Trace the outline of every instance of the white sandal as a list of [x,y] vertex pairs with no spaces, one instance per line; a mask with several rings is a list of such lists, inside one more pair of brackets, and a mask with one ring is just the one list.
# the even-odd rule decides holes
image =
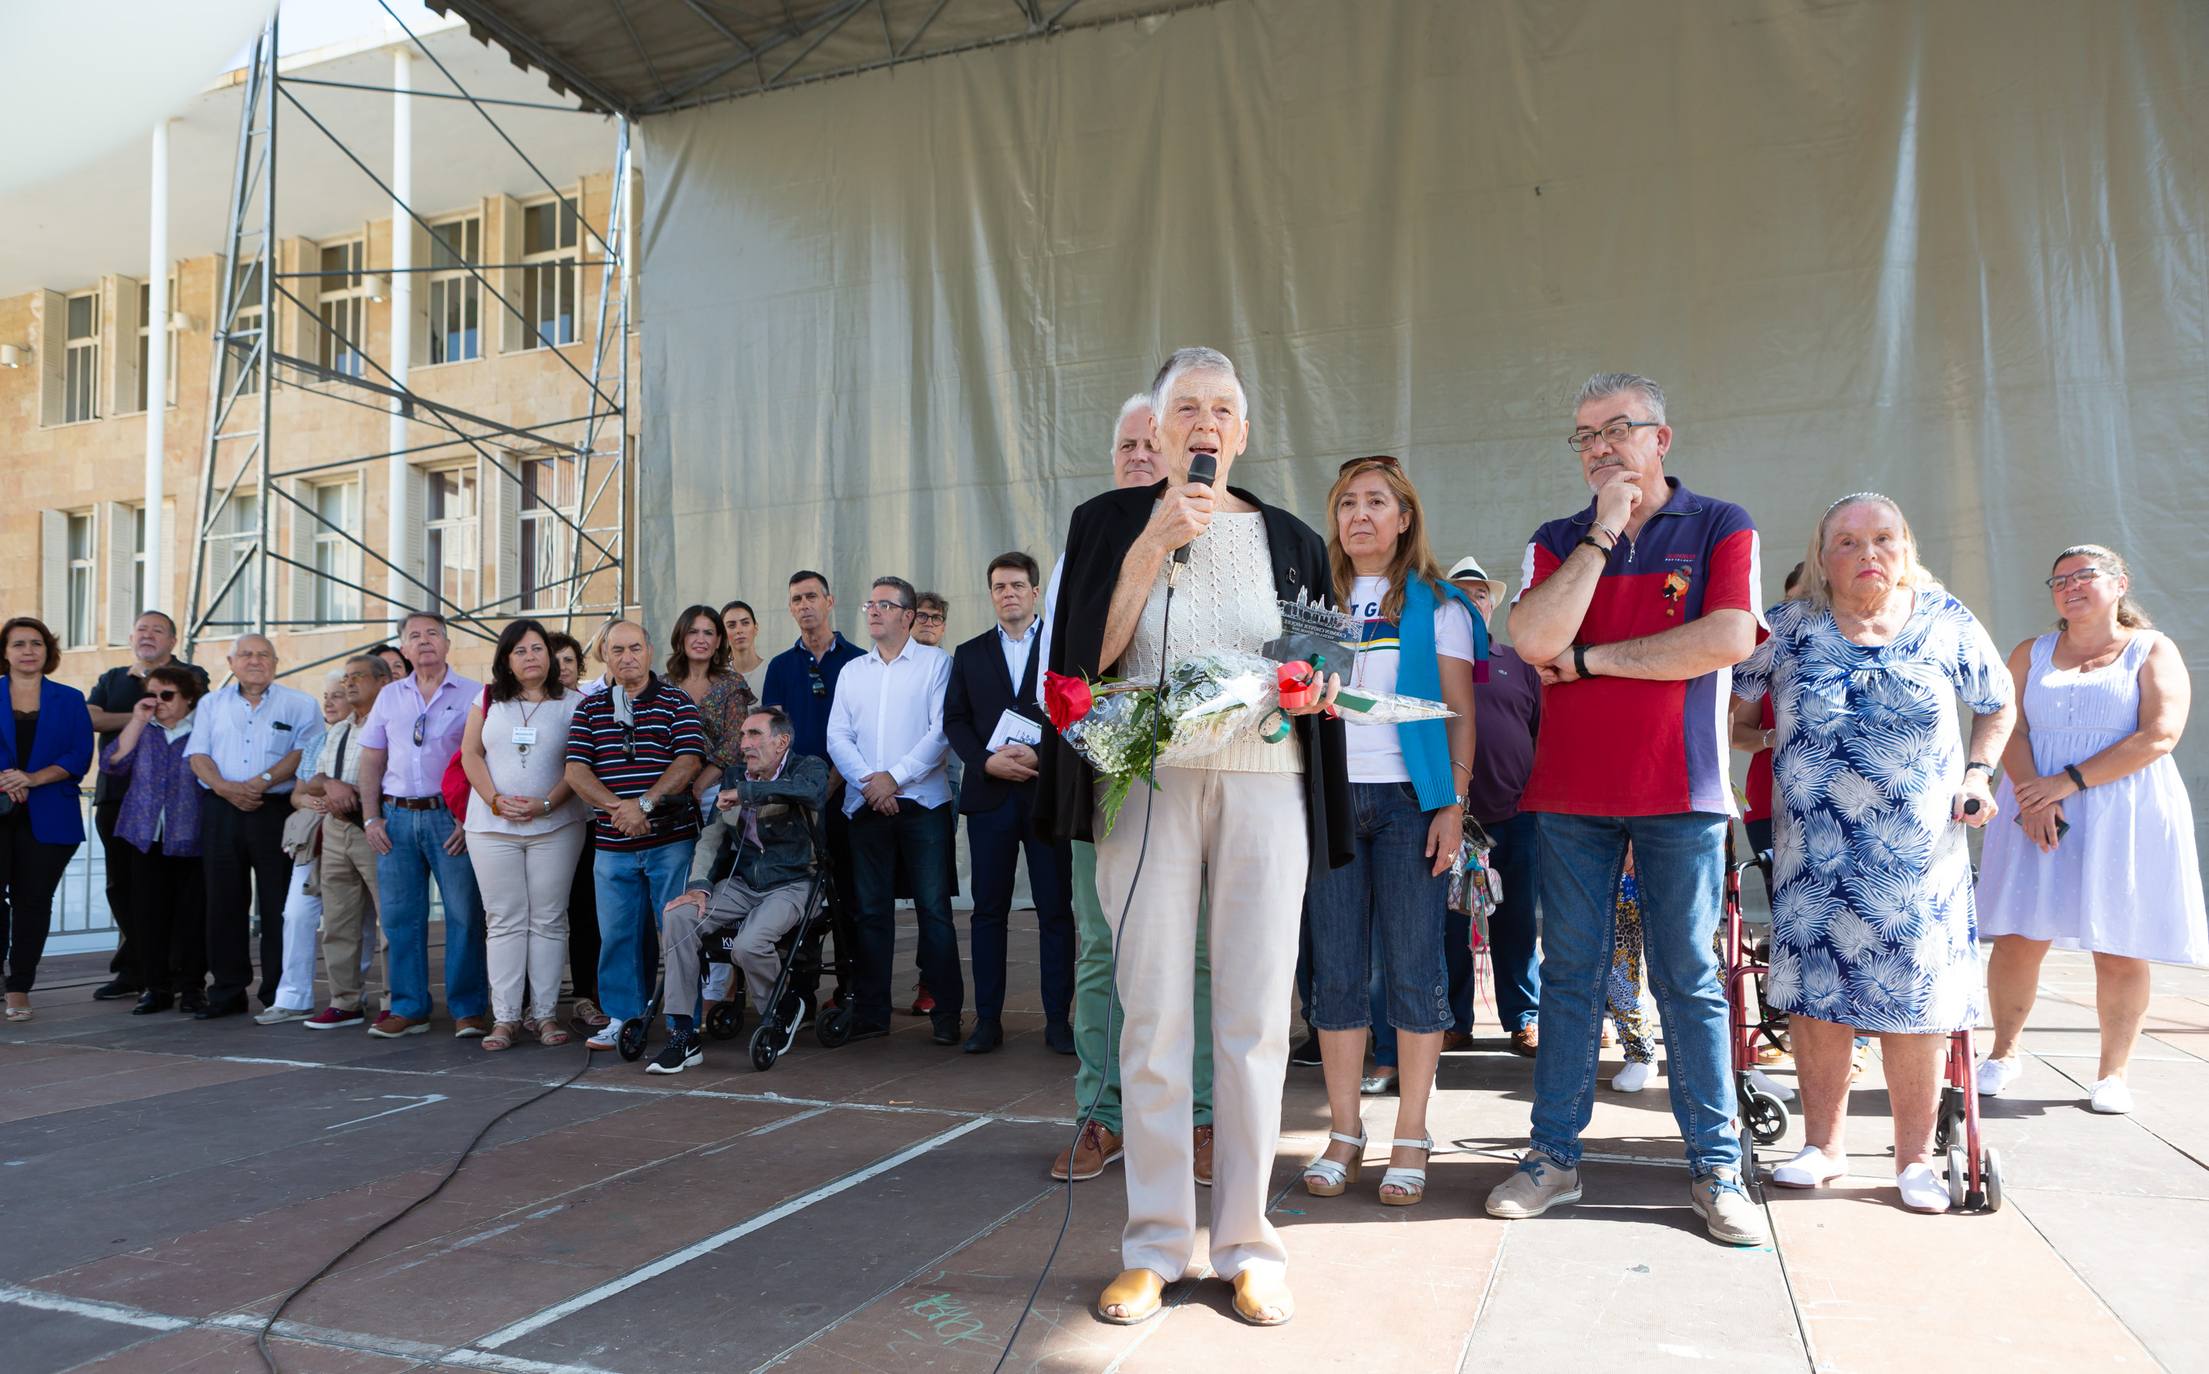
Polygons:
[[1829,1155],[1817,1146],[1805,1146],[1796,1156],[1772,1169],[1768,1177],[1773,1184],[1780,1187],[1802,1189],[1816,1188],[1847,1175],[1846,1155]]
[[[1417,1168],[1389,1167],[1381,1180],[1379,1199],[1384,1206],[1412,1206],[1424,1201],[1427,1170],[1422,1166]],[[1412,1138],[1397,1138],[1390,1141],[1392,1149],[1417,1148],[1431,1155],[1433,1144],[1431,1137]],[[1393,1196],[1388,1190],[1392,1187],[1402,1190]]]
[[1346,1162],[1329,1159],[1323,1154],[1315,1159],[1303,1170],[1303,1183],[1309,1195],[1317,1197],[1339,1197],[1348,1185],[1357,1181],[1367,1140],[1365,1135],[1354,1137],[1330,1130],[1329,1141],[1349,1145],[1362,1153]]

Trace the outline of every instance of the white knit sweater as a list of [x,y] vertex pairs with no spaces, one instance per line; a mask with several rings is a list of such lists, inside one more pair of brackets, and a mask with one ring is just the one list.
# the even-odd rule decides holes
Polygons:
[[[1228,649],[1254,653],[1282,632],[1270,550],[1262,513],[1216,513],[1206,534],[1191,545],[1191,559],[1175,590],[1167,658],[1169,663],[1207,649]],[[1248,730],[1221,750],[1185,766],[1235,772],[1302,773],[1302,750],[1292,740],[1270,745]],[[1161,571],[1119,667],[1120,676],[1133,681],[1155,682],[1161,667],[1158,649],[1166,624],[1166,579],[1170,562]]]

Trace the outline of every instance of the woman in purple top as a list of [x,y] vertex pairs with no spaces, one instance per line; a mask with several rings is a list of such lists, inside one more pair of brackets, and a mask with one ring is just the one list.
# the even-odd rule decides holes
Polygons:
[[132,1014],[150,1014],[170,1009],[181,993],[186,1012],[204,1004],[205,951],[204,890],[200,869],[200,809],[203,792],[183,757],[194,724],[193,709],[205,689],[193,671],[173,663],[147,672],[145,692],[119,736],[101,753],[100,771],[128,780],[116,826],[119,854],[132,870],[128,888],[134,908],[130,947],[136,966],[128,972],[143,990]]

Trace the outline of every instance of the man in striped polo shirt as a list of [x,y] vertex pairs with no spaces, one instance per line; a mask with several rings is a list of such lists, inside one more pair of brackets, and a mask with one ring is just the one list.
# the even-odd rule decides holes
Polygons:
[[[601,1006],[611,1021],[588,1040],[592,1049],[614,1048],[625,1020],[643,1016],[658,959],[656,916],[683,891],[700,827],[689,785],[705,762],[706,742],[699,713],[689,697],[652,672],[650,640],[642,627],[625,619],[609,627],[601,649],[610,680],[607,690],[586,697],[575,713],[568,737],[566,779],[573,790],[595,809],[593,874],[601,938],[598,977]],[[688,1004],[696,989],[668,989],[669,1005]]]
[[1732,801],[1725,767],[1730,668],[1751,654],[1759,627],[1756,531],[1741,507],[1690,491],[1663,470],[1673,435],[1658,384],[1630,373],[1602,373],[1583,384],[1569,441],[1593,499],[1582,512],[1542,524],[1529,544],[1520,594],[1508,620],[1514,647],[1543,680],[1542,725],[1520,809],[1538,817],[1543,954],[1531,1145],[1514,1174],[1488,1195],[1490,1215],[1522,1218],[1580,1199],[1580,1134],[1591,1120],[1605,977],[1612,961],[1614,901],[1630,845],[1641,890],[1647,965],[1665,1027],[1673,1102],[1692,1174],[1691,1203],[1715,1240],[1757,1246],[1770,1238],[1761,1214],[1744,1192],[1735,1090],[1728,1067],[1727,1006],[1713,951]]

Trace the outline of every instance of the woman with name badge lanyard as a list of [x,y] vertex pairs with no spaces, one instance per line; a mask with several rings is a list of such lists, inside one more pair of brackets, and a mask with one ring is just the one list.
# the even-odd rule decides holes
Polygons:
[[1329,558],[1336,600],[1364,622],[1349,678],[1351,688],[1440,699],[1456,713],[1452,719],[1396,723],[1345,723],[1355,848],[1353,863],[1330,871],[1315,865],[1308,887],[1314,988],[1312,1021],[1319,1035],[1331,1116],[1329,1145],[1303,1173],[1304,1189],[1313,1196],[1336,1197],[1357,1180],[1367,1142],[1360,1112],[1360,1081],[1369,1027],[1369,969],[1381,968],[1388,1024],[1397,1032],[1400,1093],[1388,1167],[1378,1190],[1383,1205],[1408,1207],[1424,1200],[1429,1151],[1425,1114],[1444,1037],[1452,1022],[1445,944],[1447,875],[1463,837],[1463,790],[1474,760],[1474,680],[1487,655],[1486,627],[1462,591],[1445,580],[1430,548],[1419,495],[1396,458],[1368,456],[1344,463],[1330,493]]

